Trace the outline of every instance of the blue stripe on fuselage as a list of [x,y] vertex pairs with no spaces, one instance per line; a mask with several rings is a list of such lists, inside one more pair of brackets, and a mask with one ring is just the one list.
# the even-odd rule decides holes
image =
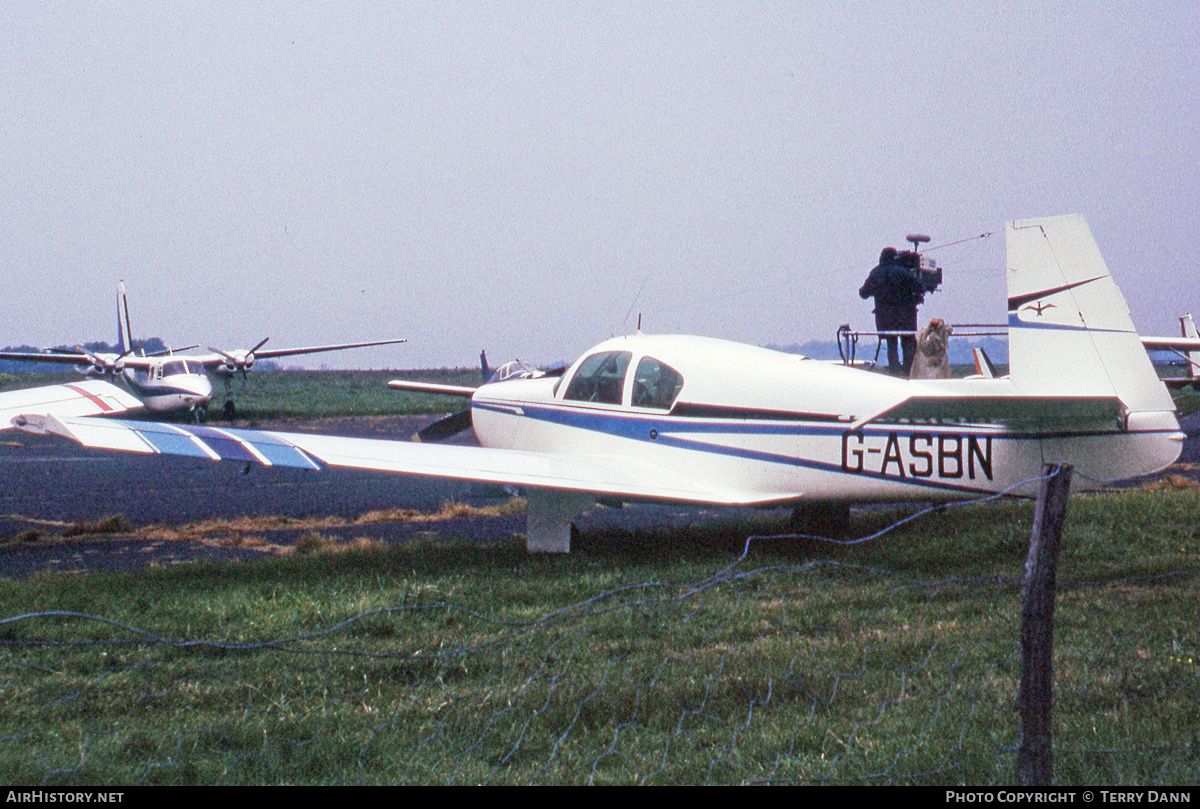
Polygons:
[[[814,436],[841,437],[848,432],[849,423],[840,424],[741,420],[706,420],[604,410],[568,405],[559,406],[521,403],[522,416],[550,423],[639,441],[652,442],[677,448],[856,477],[899,482],[920,487],[966,493],[985,493],[992,490],[984,487],[956,484],[930,478],[899,476],[866,470],[847,471],[840,462],[824,461],[685,438],[682,434],[696,433],[756,436]],[[1012,440],[1037,440],[1048,436],[1002,432],[998,431],[978,431],[981,437]],[[476,400],[471,406],[510,415],[514,412],[512,403],[492,403]],[[884,435],[897,431],[898,424],[862,428],[853,432],[868,435]],[[936,431],[940,428],[929,425],[905,425],[904,433]],[[949,425],[940,425],[943,432]]]

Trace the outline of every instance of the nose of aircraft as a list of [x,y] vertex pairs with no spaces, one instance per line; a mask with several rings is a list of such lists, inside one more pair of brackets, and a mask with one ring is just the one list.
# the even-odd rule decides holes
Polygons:
[[187,397],[194,404],[206,404],[212,399],[213,389],[210,379],[205,375],[189,375],[186,378],[179,380],[179,385]]

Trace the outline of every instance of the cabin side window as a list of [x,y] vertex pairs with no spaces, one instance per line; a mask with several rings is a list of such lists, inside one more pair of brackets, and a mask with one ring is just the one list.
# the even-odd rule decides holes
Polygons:
[[683,378],[676,370],[653,358],[647,356],[640,361],[635,374],[632,395],[632,406],[670,410],[683,385]]
[[602,352],[587,357],[577,369],[564,395],[564,399],[611,404],[621,404],[626,372],[632,356],[630,352]]

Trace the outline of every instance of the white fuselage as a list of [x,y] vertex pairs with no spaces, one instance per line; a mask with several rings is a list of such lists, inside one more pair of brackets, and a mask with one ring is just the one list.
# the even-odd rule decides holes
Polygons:
[[212,385],[202,365],[177,357],[164,357],[162,362],[157,362],[146,368],[126,368],[122,374],[131,391],[140,398],[148,409],[158,412],[189,410],[206,407],[211,400],[213,393]]
[[[1130,414],[1124,427],[1115,421],[1086,430],[1017,429],[1001,424],[857,422],[917,395],[953,398],[1015,396],[1007,379],[922,382],[904,380],[741,344],[698,337],[633,335],[603,342],[569,368],[561,378],[520,379],[482,386],[472,398],[472,423],[481,446],[610,458],[639,458],[654,466],[677,469],[717,490],[733,487],[785,502],[802,498],[834,501],[947,500],[1001,491],[1017,485],[1016,494],[1034,494],[1036,479],[1046,461],[1068,460],[1078,469],[1081,485],[1147,474],[1171,464],[1181,449],[1181,435],[1173,414]],[[571,398],[572,380],[589,357],[619,355],[627,370],[605,397]],[[683,380],[668,408],[637,405],[640,367],[646,357],[668,367]],[[588,392],[576,384],[574,395]]]

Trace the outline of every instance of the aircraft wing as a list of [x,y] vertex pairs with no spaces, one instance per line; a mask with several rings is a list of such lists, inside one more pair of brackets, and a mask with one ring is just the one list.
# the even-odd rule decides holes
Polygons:
[[[18,352],[0,352],[0,360],[62,364],[67,364],[75,366],[91,366],[96,355],[89,355],[85,353],[60,350],[51,350],[44,353]],[[129,355],[121,358],[119,363],[124,367],[149,367],[152,363],[151,358],[147,357]],[[110,358],[115,355],[107,354],[102,358]]]
[[96,420],[47,417],[30,416],[21,428],[31,432],[60,434],[88,447],[145,453],[158,453],[313,469],[332,466],[588,493],[622,499],[731,505],[762,505],[796,500],[800,492],[763,493],[730,487],[717,490],[705,487],[670,469],[625,458],[574,455],[311,434],[286,433],[107,419]]
[[19,416],[42,416],[53,414],[66,418],[119,413],[142,407],[141,401],[123,389],[102,380],[83,380],[83,381],[10,391],[0,393],[0,429],[7,429],[13,426],[13,419]]
[[959,396],[913,396],[882,411],[858,420],[850,428],[856,429],[868,423],[891,422],[977,424],[998,424],[1021,429],[1068,425],[1082,426],[1117,422],[1125,409],[1119,398],[1100,396]]
[[[398,344],[408,342],[404,339],[389,340],[346,344],[338,344],[292,348],[276,349],[257,348],[245,353],[252,354],[255,360],[265,360],[291,356],[344,350],[356,348]],[[185,359],[199,361],[207,367],[219,366],[228,362],[231,354],[215,353],[185,356]]]
[[5,360],[32,362],[40,362],[72,364],[88,364],[87,358],[81,354],[17,352],[0,352],[0,359]]
[[260,349],[254,352],[255,357],[259,359],[267,359],[304,354],[318,353],[365,347],[405,343],[404,339],[389,340],[348,344],[342,344],[280,349]]

